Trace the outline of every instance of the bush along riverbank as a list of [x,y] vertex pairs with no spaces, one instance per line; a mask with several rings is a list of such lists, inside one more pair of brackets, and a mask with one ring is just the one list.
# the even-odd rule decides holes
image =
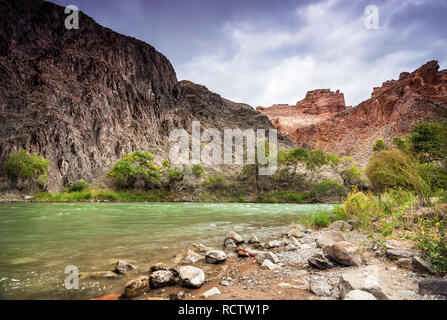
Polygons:
[[[212,167],[205,168],[198,164],[190,166],[173,166],[168,160],[164,160],[160,166],[155,164],[152,153],[139,151],[124,155],[101,181],[88,183],[83,180],[74,181],[61,193],[46,193],[45,188],[34,183],[38,176],[32,176],[28,185],[19,185],[17,191],[28,195],[27,199],[38,201],[178,201],[205,202],[249,202],[272,203],[337,203],[348,194],[349,189],[358,185],[363,188],[362,172],[351,158],[340,158],[333,154],[325,153],[320,150],[309,150],[299,148],[291,150],[278,152],[279,168],[276,173],[270,176],[261,176],[257,174],[261,165],[258,164],[229,168],[225,174]],[[19,162],[20,168],[10,174],[12,182],[18,179],[22,171],[34,171],[28,168],[28,162]],[[21,151],[10,156],[14,159],[24,155],[32,157],[37,156]],[[10,193],[4,200],[17,198],[17,194]]]

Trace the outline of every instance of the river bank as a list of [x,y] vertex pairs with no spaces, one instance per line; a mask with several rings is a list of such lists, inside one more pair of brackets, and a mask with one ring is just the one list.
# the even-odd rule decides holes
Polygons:
[[[419,283],[424,280],[441,278],[433,272],[430,264],[421,258],[422,252],[415,250],[416,244],[406,239],[405,230],[384,238],[373,232],[360,231],[354,220],[346,222],[335,220],[331,213],[334,207],[326,205],[286,204],[256,204],[150,203],[15,203],[1,204],[0,227],[0,295],[7,299],[88,299],[92,298],[111,299],[200,299],[210,288],[220,293],[208,299],[343,299],[340,289],[342,276],[359,277],[352,283],[372,283],[390,299],[443,299],[443,296],[420,294]],[[68,264],[77,266],[80,273],[79,290],[67,290],[63,284],[67,275],[63,272]],[[180,275],[180,269],[186,266],[198,268],[200,287],[192,288]],[[319,223],[333,221],[325,227],[311,227],[313,223],[299,224],[319,220]],[[129,296],[124,293],[129,285],[136,294]],[[414,216],[426,212],[428,208],[421,208]],[[133,289],[135,283],[143,285]],[[306,221],[303,217],[314,218]],[[333,242],[338,243],[332,250]]]
[[[284,228],[285,232],[267,237],[259,243],[255,234],[247,241],[243,241],[238,234],[231,232],[226,236],[224,248],[210,248],[200,244],[193,245],[186,251],[176,256],[174,264],[155,264],[144,275],[140,275],[138,285],[135,280],[127,283],[123,291],[96,298],[103,300],[129,299],[146,300],[184,299],[189,300],[205,299],[228,300],[253,299],[322,300],[429,300],[446,299],[447,279],[435,275],[429,264],[421,258],[411,241],[399,240],[388,240],[382,248],[371,242],[369,236],[353,230],[349,223],[337,221],[328,228],[317,230],[309,230],[300,225]],[[182,269],[191,268],[194,282],[192,288],[191,279],[182,275]],[[219,261],[209,258],[219,256]]]
[[[130,203],[81,203],[0,203],[0,289],[0,295],[7,299],[87,299],[122,290],[124,284],[140,273],[144,274],[153,265],[158,262],[168,263],[180,252],[187,249],[192,243],[201,243],[210,247],[220,248],[225,235],[233,229],[247,239],[254,232],[261,238],[280,233],[284,227],[298,222],[301,217],[333,209],[332,205],[316,204],[193,203],[136,202]],[[64,287],[65,269],[68,265],[77,266],[80,273],[86,273],[109,270],[117,260],[125,260],[139,267],[135,272],[109,279],[90,280],[80,283],[80,290],[68,290]]]

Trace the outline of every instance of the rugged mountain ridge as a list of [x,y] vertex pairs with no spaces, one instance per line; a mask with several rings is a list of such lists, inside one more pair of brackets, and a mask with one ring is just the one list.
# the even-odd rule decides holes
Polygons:
[[[376,139],[383,138],[389,143],[395,135],[406,135],[415,124],[425,119],[438,121],[447,118],[447,70],[439,71],[438,61],[430,61],[411,73],[405,72],[401,73],[398,80],[385,81],[381,87],[374,88],[370,99],[366,100],[355,107],[333,113],[325,118],[321,117],[315,120],[306,122],[306,113],[292,113],[294,106],[286,107],[289,115],[288,122],[294,124],[285,128],[275,122],[275,116],[267,109],[257,109],[267,115],[274,124],[278,126],[279,130],[298,146],[303,145],[321,149],[343,155],[353,156],[362,166],[366,165],[368,159],[372,152],[372,147]],[[322,106],[314,106],[318,111]]]
[[105,169],[109,167],[125,153],[141,150],[150,150],[157,158],[166,157],[169,148],[167,137],[173,128],[184,128],[190,131],[191,120],[201,120],[203,127],[245,127],[274,128],[267,118],[247,105],[234,103],[208,91],[205,87],[188,82],[178,82],[175,71],[168,59],[148,44],[103,27],[81,12],[78,30],[67,30],[64,25],[65,15],[63,7],[39,0],[0,0],[0,134],[0,162],[4,161],[9,153],[21,148],[41,154],[50,160],[49,181],[49,191],[56,191],[78,179],[93,179],[104,174]]

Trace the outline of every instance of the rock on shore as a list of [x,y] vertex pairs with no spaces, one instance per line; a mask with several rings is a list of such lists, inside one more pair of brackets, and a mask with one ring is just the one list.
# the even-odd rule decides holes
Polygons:
[[139,296],[149,291],[150,285],[150,281],[148,276],[142,276],[138,278],[130,281],[126,283],[125,288],[125,296],[131,298],[129,297],[134,297]]
[[186,266],[178,268],[179,277],[183,285],[197,288],[202,286],[205,280],[205,276],[204,272],[200,269],[192,266]]

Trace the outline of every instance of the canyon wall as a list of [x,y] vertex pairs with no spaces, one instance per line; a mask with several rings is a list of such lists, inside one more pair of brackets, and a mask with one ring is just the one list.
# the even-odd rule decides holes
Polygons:
[[[323,100],[323,106],[318,102],[311,102],[308,109],[315,110],[309,118],[309,112],[301,112],[293,106],[287,106],[257,109],[267,115],[274,125],[296,145],[317,148],[343,155],[352,156],[364,167],[372,152],[372,147],[376,139],[384,138],[389,144],[395,135],[405,136],[415,124],[425,119],[434,121],[447,120],[447,70],[439,71],[438,61],[430,61],[413,72],[405,72],[401,73],[398,80],[387,81],[380,87],[374,89],[369,99],[352,108],[342,106],[334,107],[334,102],[330,100]],[[327,89],[322,93],[327,96]]]
[[[80,13],[79,29],[67,30],[64,25],[65,15],[63,7],[39,0],[0,0],[0,141],[0,163],[4,162],[8,154],[21,148],[41,154],[50,160],[49,181],[49,190],[56,191],[81,178],[89,181],[100,176],[124,154],[138,150],[149,150],[159,159],[167,157],[169,148],[168,137],[170,130],[183,127],[189,131],[193,120],[201,120],[204,127],[245,127],[274,128],[268,118],[247,105],[234,103],[208,91],[205,87],[188,82],[178,82],[175,71],[167,58],[149,45],[136,39],[119,34],[99,25],[85,14]],[[280,141],[287,142],[281,135]]]

